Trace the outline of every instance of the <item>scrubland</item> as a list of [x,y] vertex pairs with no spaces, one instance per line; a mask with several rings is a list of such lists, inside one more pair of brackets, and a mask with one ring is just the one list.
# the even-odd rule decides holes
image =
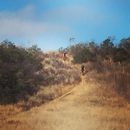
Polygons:
[[[28,49],[18,48],[10,43],[5,45],[0,46],[1,51],[0,52],[5,58],[1,57],[0,72],[0,80],[1,84],[0,89],[0,126],[1,130],[38,130],[67,130],[65,129],[74,130],[130,130],[130,74],[129,53],[129,49],[124,46],[129,40],[121,42],[119,47],[114,47],[110,39],[108,37],[101,45],[99,49],[94,42],[87,44],[78,44],[59,51],[52,51],[45,53],[41,51],[35,45]],[[85,66],[85,75],[81,75],[80,69],[83,62]],[[65,62],[62,57],[62,52],[67,50],[67,59]],[[13,56],[10,58],[10,53]]]
[[[85,64],[86,73],[83,77],[81,74],[81,81],[73,85],[69,84],[62,84],[58,86],[53,85],[46,87],[44,92],[42,94],[42,88],[35,96],[33,100],[38,103],[38,96],[41,94],[46,101],[39,105],[33,106],[28,110],[24,111],[20,108],[18,108],[18,104],[13,106],[12,105],[2,106],[0,107],[1,111],[1,119],[0,128],[3,130],[8,130],[6,129],[15,130],[13,129],[20,130],[24,129],[27,130],[29,129],[34,130],[52,130],[50,129],[59,130],[63,129],[78,130],[80,129],[85,130],[125,130],[129,130],[130,126],[130,106],[129,93],[125,94],[128,86],[125,86],[127,78],[124,79],[124,75],[129,76],[128,74],[122,74],[119,72],[114,73],[114,69],[113,71],[114,65],[111,65],[112,68],[110,69],[110,65],[107,63],[103,63],[98,66],[98,62],[94,64],[90,62]],[[99,67],[100,72],[97,72],[96,67]],[[77,70],[79,70],[80,65],[77,65]],[[122,88],[123,86],[126,87],[123,91],[120,87]]]

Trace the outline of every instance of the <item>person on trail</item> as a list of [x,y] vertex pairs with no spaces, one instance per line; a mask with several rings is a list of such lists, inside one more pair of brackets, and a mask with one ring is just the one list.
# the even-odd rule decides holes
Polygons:
[[67,58],[66,54],[67,56],[67,53],[65,51],[63,54],[63,60],[66,60]]
[[84,74],[85,68],[84,64],[82,64],[81,69],[81,73]]

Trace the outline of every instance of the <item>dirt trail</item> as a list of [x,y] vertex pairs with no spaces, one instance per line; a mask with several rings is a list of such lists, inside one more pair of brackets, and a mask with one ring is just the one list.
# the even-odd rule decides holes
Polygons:
[[8,125],[3,126],[3,130],[7,129],[14,130],[130,130],[130,124],[129,126],[130,120],[130,107],[127,106],[119,108],[120,107],[112,107],[108,105],[104,105],[101,100],[94,92],[98,90],[98,84],[94,83],[86,83],[85,79],[83,76],[82,81],[82,82],[66,94],[48,103],[36,108],[34,108],[29,111],[21,113],[15,117],[11,117],[8,122]]

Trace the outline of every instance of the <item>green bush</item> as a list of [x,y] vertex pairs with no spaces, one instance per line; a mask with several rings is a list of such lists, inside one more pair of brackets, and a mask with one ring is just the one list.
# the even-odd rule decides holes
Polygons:
[[40,62],[40,60],[33,55],[29,53],[26,49],[16,47],[13,43],[9,42],[6,40],[0,44],[0,104],[15,103],[21,100],[26,100],[28,95],[32,95],[38,91],[38,87],[40,83],[41,82],[36,82],[38,75],[34,74],[41,69],[42,69],[42,65]]

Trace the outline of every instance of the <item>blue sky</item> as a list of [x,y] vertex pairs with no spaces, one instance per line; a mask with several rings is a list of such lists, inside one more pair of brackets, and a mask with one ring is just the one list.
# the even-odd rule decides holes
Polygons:
[[[115,37],[115,43],[118,43],[121,39],[130,37],[130,0],[0,0],[0,42],[6,39],[13,42],[18,45],[28,47],[32,45],[36,44],[44,51],[52,50],[56,50],[61,47],[65,47],[81,42],[89,42],[93,40],[98,44],[99,44],[109,36]],[[74,38],[73,42],[68,40],[73,37]]]

